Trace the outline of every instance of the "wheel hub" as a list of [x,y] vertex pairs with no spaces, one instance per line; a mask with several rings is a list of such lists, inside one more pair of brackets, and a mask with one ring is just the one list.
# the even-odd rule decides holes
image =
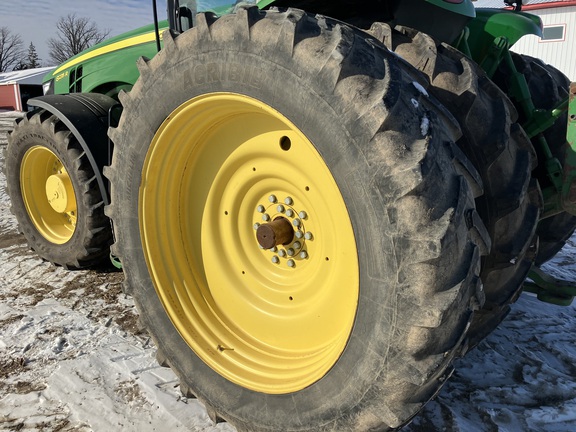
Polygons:
[[57,174],[49,176],[46,182],[46,196],[51,207],[58,213],[65,213],[74,211],[75,207],[75,200],[69,198],[74,196],[73,186],[68,175],[64,174]]
[[256,209],[257,214],[261,214],[261,220],[267,223],[254,222],[257,240],[261,248],[272,254],[270,261],[274,264],[281,264],[295,269],[298,261],[303,262],[310,257],[307,241],[312,241],[313,237],[312,232],[306,230],[305,223],[310,220],[307,210],[298,209],[292,196],[288,196],[282,201],[278,201],[276,195],[272,194],[268,197],[269,205],[259,204]]

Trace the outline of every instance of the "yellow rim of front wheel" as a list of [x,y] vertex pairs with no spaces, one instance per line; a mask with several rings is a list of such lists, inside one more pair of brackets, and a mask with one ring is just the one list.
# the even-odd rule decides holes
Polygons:
[[20,178],[21,192],[24,204],[32,223],[39,233],[48,241],[55,244],[63,244],[69,241],[75,232],[77,216],[77,203],[72,183],[67,171],[60,159],[48,148],[41,146],[34,146],[27,150],[23,157],[20,169]]
[[[353,326],[359,296],[359,274],[356,244],[349,216],[341,193],[324,161],[310,141],[283,115],[264,103],[246,96],[227,93],[214,93],[194,98],[177,108],[160,127],[151,144],[144,163],[140,193],[139,218],[144,254],[154,286],[170,319],[185,341],[204,362],[228,380],[255,391],[272,394],[282,394],[301,390],[322,378],[334,365],[344,350]],[[286,243],[264,249],[257,238],[258,228],[279,219],[291,233]]]

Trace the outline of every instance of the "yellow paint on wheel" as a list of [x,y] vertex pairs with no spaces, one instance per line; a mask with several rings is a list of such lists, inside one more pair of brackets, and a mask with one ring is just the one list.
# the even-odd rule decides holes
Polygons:
[[48,148],[41,146],[33,146],[25,153],[20,168],[20,178],[21,192],[25,207],[33,225],[44,238],[53,244],[63,244],[71,239],[75,231],[77,214],[77,205],[76,198],[71,180],[61,160]]
[[[227,379],[248,389],[269,394],[284,394],[304,389],[320,379],[335,365],[348,342],[356,314],[359,292],[359,275],[356,242],[345,202],[327,165],[314,146],[294,124],[270,106],[247,96],[228,93],[214,93],[192,99],[173,111],[156,133],[145,158],[140,193],[139,219],[144,254],[154,286],[172,322],[194,352],[209,366]],[[258,226],[283,217],[293,226],[294,236],[290,241],[266,250],[260,247],[256,235]]]

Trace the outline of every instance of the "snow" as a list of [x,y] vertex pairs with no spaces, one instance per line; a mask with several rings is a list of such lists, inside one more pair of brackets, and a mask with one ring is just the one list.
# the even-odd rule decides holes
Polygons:
[[[113,271],[67,271],[44,262],[28,249],[10,212],[3,169],[5,137],[0,138],[0,430],[87,431],[235,431],[227,422],[213,425],[199,400],[183,398],[179,390],[178,381],[172,371],[157,365],[154,346],[148,337],[138,331],[136,312],[131,298],[121,293],[122,273]],[[403,430],[413,432],[444,431],[456,432],[521,431],[566,432],[576,430],[576,325],[575,306],[559,307],[539,302],[532,294],[523,294],[509,316],[495,332],[455,364],[456,371],[436,398]],[[555,276],[576,280],[576,236],[545,269]],[[13,113],[0,113],[0,130],[13,120]]]
[[44,68],[26,69],[28,70],[16,71],[4,72],[0,73],[0,84],[4,83],[8,83],[17,82],[21,84],[32,84],[41,85],[43,80],[44,76],[56,68],[54,67],[42,67]]
[[426,89],[419,83],[415,81],[412,82],[412,83],[415,88],[423,95],[427,97],[429,97],[429,95]]

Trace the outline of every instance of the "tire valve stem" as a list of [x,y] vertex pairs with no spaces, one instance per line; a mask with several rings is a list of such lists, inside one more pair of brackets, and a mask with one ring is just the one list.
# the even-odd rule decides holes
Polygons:
[[234,351],[234,349],[232,348],[225,347],[219,344],[218,343],[217,350],[220,352],[227,351],[225,350]]

